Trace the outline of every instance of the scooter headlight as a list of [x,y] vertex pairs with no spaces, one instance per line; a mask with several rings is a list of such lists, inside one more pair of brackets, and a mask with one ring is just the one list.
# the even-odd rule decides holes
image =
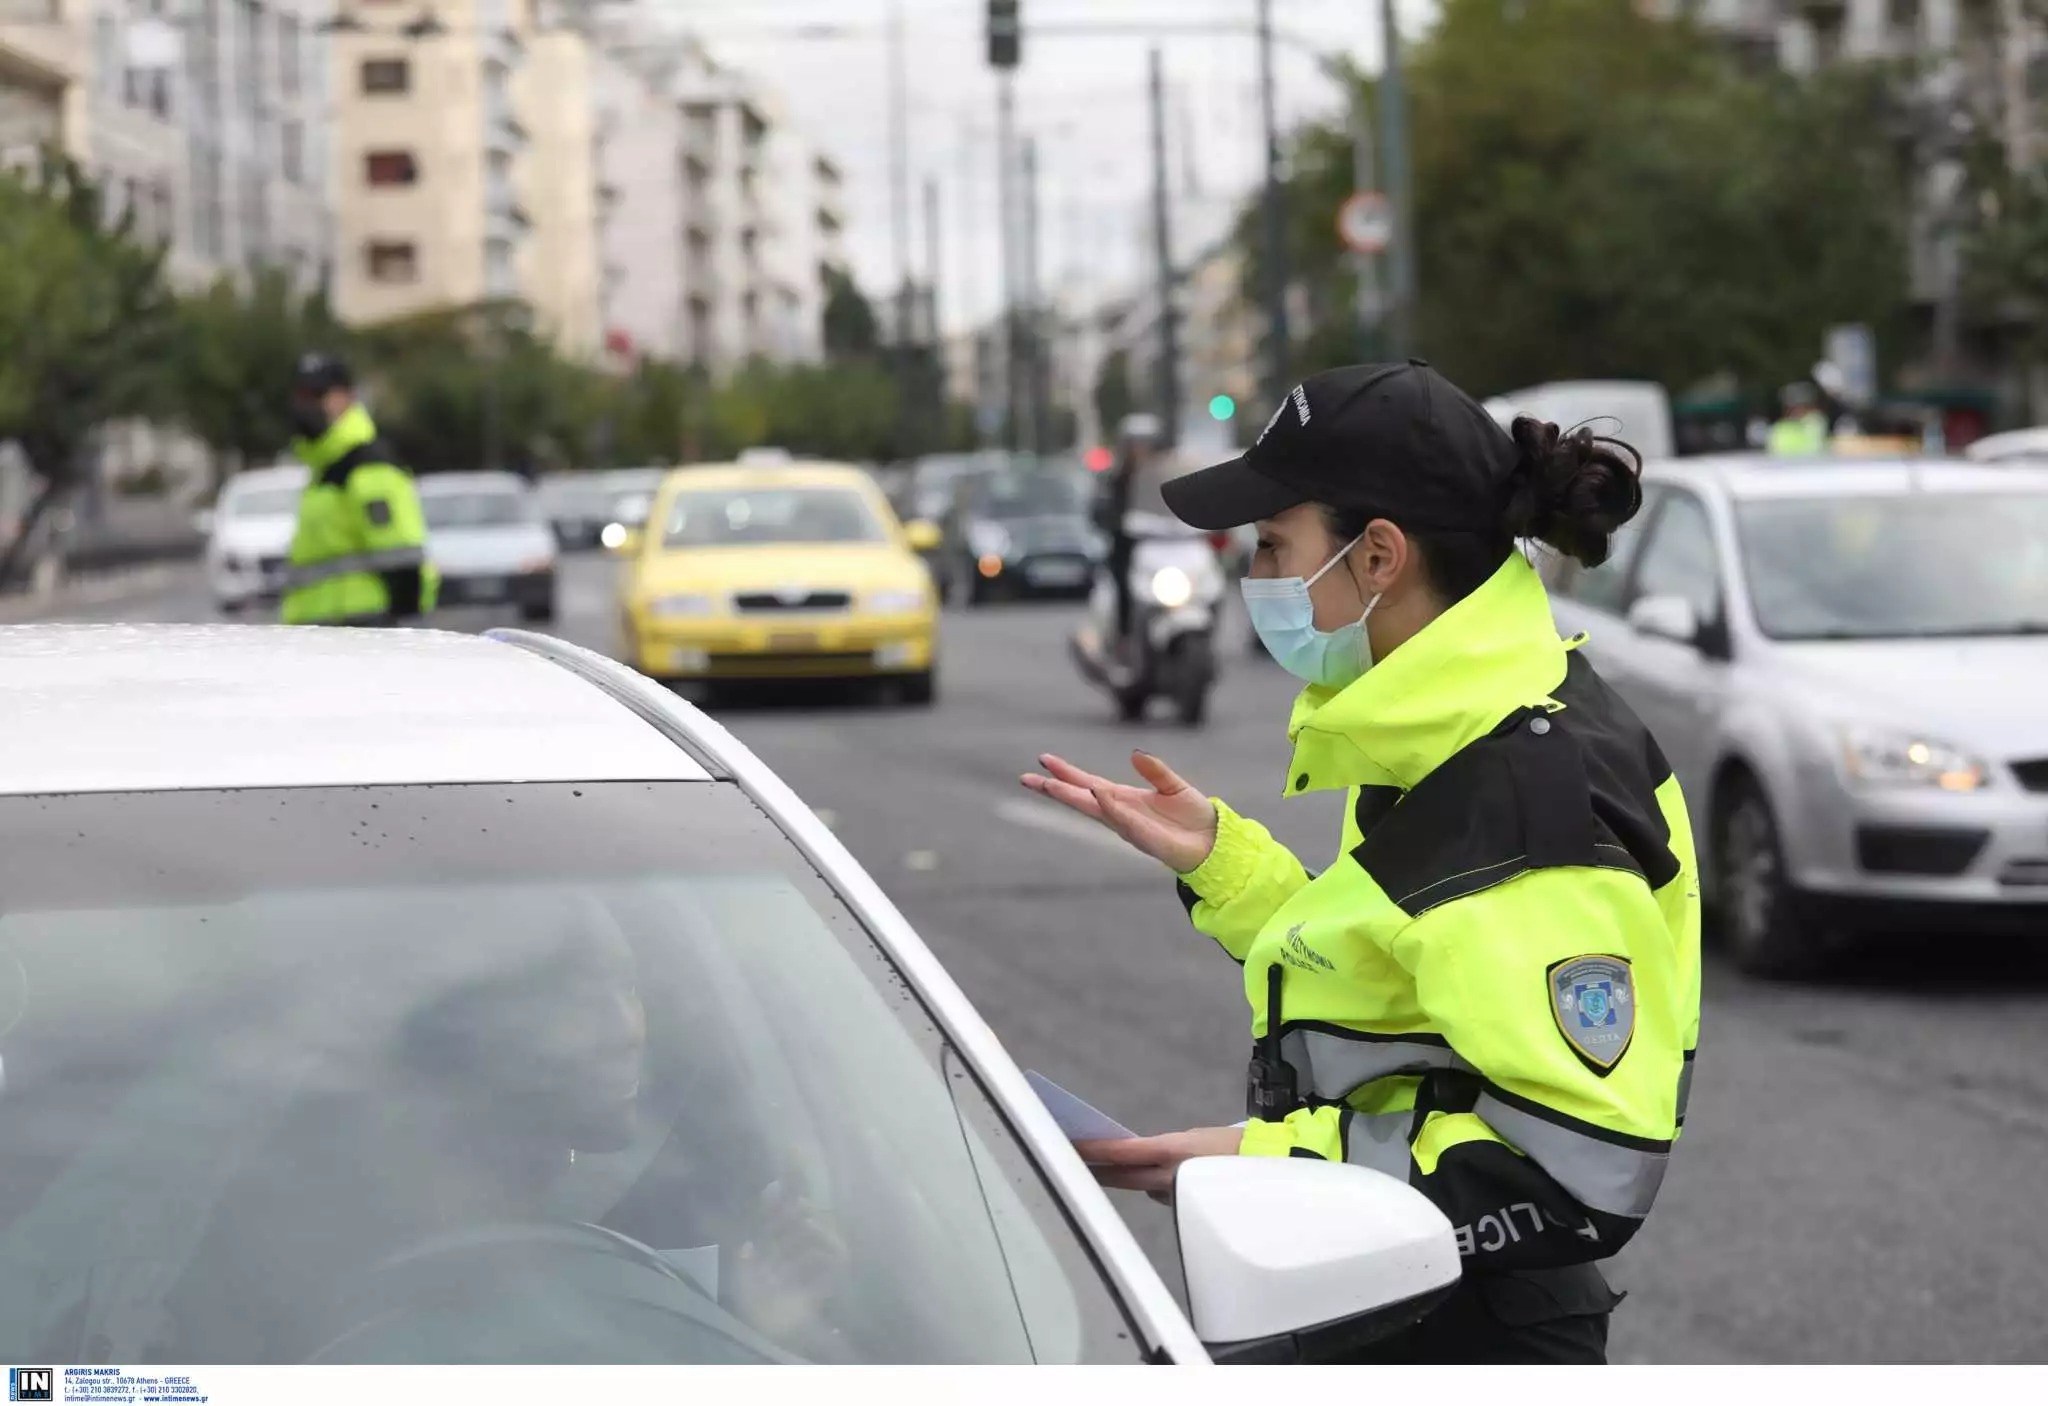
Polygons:
[[1169,608],[1176,608],[1186,604],[1193,596],[1193,582],[1185,571],[1178,567],[1165,567],[1154,573],[1151,582],[1152,593],[1157,603]]

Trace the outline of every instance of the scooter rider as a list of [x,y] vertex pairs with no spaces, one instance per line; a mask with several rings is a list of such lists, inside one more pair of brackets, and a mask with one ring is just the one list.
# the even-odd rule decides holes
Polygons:
[[1110,544],[1106,564],[1115,592],[1115,630],[1112,653],[1117,662],[1128,669],[1133,663],[1132,633],[1135,604],[1130,583],[1135,542],[1128,529],[1128,514],[1143,502],[1137,495],[1141,483],[1157,478],[1152,472],[1163,448],[1163,429],[1157,417],[1147,414],[1128,415],[1119,428],[1116,459],[1106,474],[1093,511],[1096,525],[1107,534]]

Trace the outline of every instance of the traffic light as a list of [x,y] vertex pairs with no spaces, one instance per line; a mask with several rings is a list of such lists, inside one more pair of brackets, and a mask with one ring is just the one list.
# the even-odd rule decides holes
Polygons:
[[1015,69],[1021,63],[1021,37],[1020,0],[989,0],[987,15],[988,61],[996,69]]
[[1084,457],[1084,463],[1087,470],[1092,473],[1106,472],[1114,464],[1114,454],[1107,446],[1095,446],[1087,451]]
[[1219,393],[1211,398],[1208,409],[1212,419],[1221,422],[1233,419],[1236,409],[1236,403],[1230,395]]

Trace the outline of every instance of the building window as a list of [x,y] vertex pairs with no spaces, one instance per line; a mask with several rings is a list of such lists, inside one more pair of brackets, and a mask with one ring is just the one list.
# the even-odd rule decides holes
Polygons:
[[167,241],[174,237],[177,215],[172,189],[167,181],[159,179],[152,182],[150,188],[150,201],[154,238]]
[[241,88],[245,112],[252,121],[260,118],[264,105],[263,19],[261,6],[253,0],[242,0],[239,10],[239,40],[242,62]]
[[416,183],[418,174],[415,158],[410,151],[375,151],[365,154],[366,182],[373,187],[409,186]]
[[373,241],[367,246],[366,257],[368,276],[374,283],[411,283],[417,281],[418,274],[416,245],[410,241]]
[[280,124],[280,172],[285,180],[294,184],[303,184],[305,180],[305,124],[299,119],[288,119]]
[[402,58],[366,59],[361,66],[361,89],[364,94],[403,94],[409,92],[410,86],[409,62]]
[[281,95],[287,98],[294,98],[300,93],[302,84],[302,29],[300,20],[295,14],[282,13],[278,16],[277,63]]
[[193,162],[194,220],[194,243],[201,258],[217,261],[222,257],[225,237],[225,218],[222,163],[219,152],[209,147],[195,151]]
[[197,108],[208,117],[217,119],[220,111],[220,91],[218,65],[218,51],[220,30],[220,0],[202,0],[199,9],[199,22],[187,48],[187,54],[191,84],[197,95]]

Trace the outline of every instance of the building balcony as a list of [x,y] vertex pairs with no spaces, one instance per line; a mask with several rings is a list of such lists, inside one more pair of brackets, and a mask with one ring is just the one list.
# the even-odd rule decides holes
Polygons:
[[35,90],[59,89],[82,75],[86,56],[81,35],[65,19],[56,0],[0,0],[0,82],[10,86],[25,85]]

